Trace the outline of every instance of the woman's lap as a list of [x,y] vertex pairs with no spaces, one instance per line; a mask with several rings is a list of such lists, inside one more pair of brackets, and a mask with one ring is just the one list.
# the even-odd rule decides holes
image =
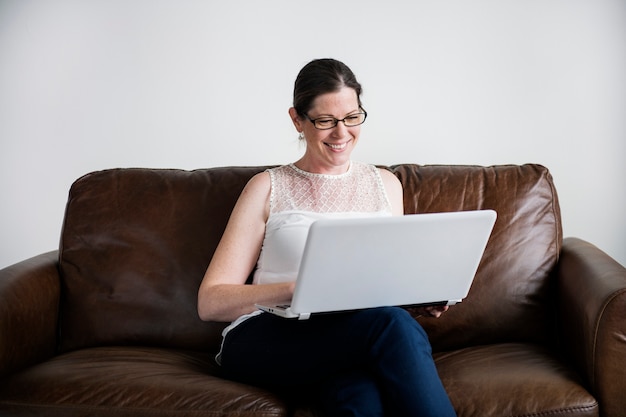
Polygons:
[[309,392],[314,388],[324,394],[324,402],[330,407],[359,407],[371,410],[382,407],[381,403],[397,405],[405,412],[418,401],[427,403],[423,407],[452,409],[435,369],[427,336],[419,324],[403,309],[394,306],[353,312],[313,316],[307,321],[288,320],[268,314],[262,314],[248,320],[229,332],[225,339],[222,355],[222,365],[227,374],[234,379],[272,389]]

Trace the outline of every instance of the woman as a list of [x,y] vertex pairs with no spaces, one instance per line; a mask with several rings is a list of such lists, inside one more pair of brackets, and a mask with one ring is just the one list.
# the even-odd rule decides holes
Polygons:
[[[306,146],[304,154],[297,162],[258,174],[249,181],[234,208],[229,222],[199,289],[198,312],[203,320],[233,322],[225,331],[221,351],[216,358],[227,375],[233,379],[274,389],[295,392],[315,392],[325,414],[335,416],[455,416],[454,411],[435,369],[427,336],[417,322],[402,308],[381,308],[317,316],[305,321],[283,319],[257,311],[253,305],[288,302],[293,294],[295,277],[309,226],[314,220],[324,217],[386,216],[403,214],[402,186],[397,178],[388,171],[352,161],[350,156],[358,141],[361,127],[367,116],[360,99],[361,87],[351,70],[344,63],[331,59],[313,60],[301,70],[295,82],[293,107],[289,109],[289,115]],[[447,307],[423,308],[422,314],[438,317]],[[244,285],[253,270],[253,285]]]

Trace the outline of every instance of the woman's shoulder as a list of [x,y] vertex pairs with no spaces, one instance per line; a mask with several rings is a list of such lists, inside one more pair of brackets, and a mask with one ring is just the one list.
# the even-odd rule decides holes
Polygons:
[[381,167],[377,167],[376,169],[377,169],[383,179],[383,180],[395,183],[400,184],[400,182],[397,176],[389,170],[385,168]]
[[242,201],[245,205],[254,204],[260,204],[265,206],[269,200],[271,185],[270,174],[266,171],[255,174],[249,180],[242,191],[239,200]]
[[269,190],[271,182],[269,170],[265,170],[267,171],[260,172],[256,174],[252,177],[250,179],[246,185],[246,189],[252,192],[261,192]]
[[393,213],[397,215],[403,214],[403,188],[402,184],[396,175],[390,171],[384,168],[378,168],[380,175],[388,197],[391,204]]

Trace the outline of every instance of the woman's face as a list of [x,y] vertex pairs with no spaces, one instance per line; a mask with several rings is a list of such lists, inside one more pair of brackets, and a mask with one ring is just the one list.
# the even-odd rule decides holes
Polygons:
[[[304,133],[307,145],[305,153],[301,159],[295,165],[309,172],[328,174],[338,174],[346,172],[349,166],[351,154],[358,141],[361,126],[346,127],[343,122],[339,122],[334,128],[323,130],[316,129],[313,123],[306,118],[300,118],[292,107],[290,114],[297,130]],[[347,86],[338,91],[321,95],[314,100],[312,108],[308,113],[309,118],[314,119],[322,117],[330,117],[341,120],[350,115],[361,111],[355,90]]]

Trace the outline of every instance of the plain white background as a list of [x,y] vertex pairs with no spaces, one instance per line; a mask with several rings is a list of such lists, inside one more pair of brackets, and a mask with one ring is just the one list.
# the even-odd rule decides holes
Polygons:
[[565,235],[585,238],[626,264],[626,2],[619,0],[455,0],[320,1],[270,0],[264,1],[0,0],[0,268],[57,247],[68,189],[75,179],[91,171],[115,167],[153,167],[190,169],[216,166],[281,164],[296,160],[303,150],[288,117],[293,82],[299,69],[312,58],[335,57],[350,65],[364,86],[364,106],[370,113],[353,159],[374,163],[465,164],[482,165],[535,162],[550,167],[559,193]]

